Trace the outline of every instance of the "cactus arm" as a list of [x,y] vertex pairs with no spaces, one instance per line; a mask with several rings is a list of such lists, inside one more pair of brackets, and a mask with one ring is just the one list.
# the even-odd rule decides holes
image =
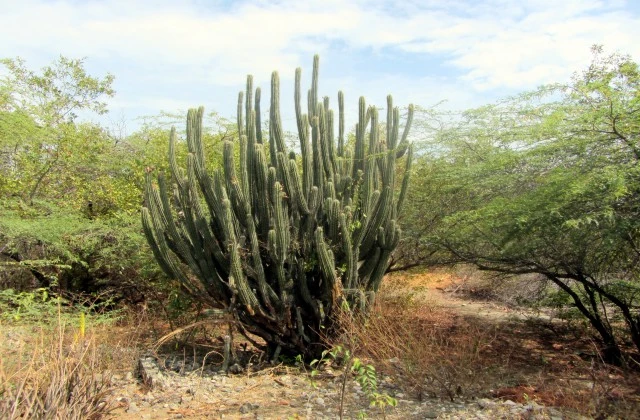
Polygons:
[[[274,137],[269,141],[275,145],[275,152],[281,152],[286,153],[286,146],[285,146],[280,113],[280,103],[279,77],[277,72],[273,72],[271,80],[271,97],[270,120],[270,124],[272,131],[271,135]],[[272,165],[275,166],[275,161],[272,159]],[[273,159],[275,159],[274,155]]]
[[263,143],[262,132],[262,119],[260,102],[261,100],[261,88],[257,86],[255,93],[255,127],[256,141],[259,145]]
[[244,94],[241,90],[238,94],[237,109],[237,127],[238,137],[242,136],[244,133],[243,128],[244,130],[243,116],[243,112]]
[[[280,350],[311,355],[318,348],[319,330],[332,327],[331,313],[344,301],[350,309],[366,313],[388,267],[391,253],[398,243],[400,231],[396,221],[407,192],[413,154],[407,139],[414,108],[409,106],[409,116],[400,137],[400,114],[390,95],[387,99],[386,137],[381,140],[377,110],[360,97],[354,144],[346,144],[345,131],[344,94],[338,93],[338,116],[334,115],[327,96],[319,102],[318,78],[319,58],[315,56],[305,115],[301,106],[301,71],[296,69],[294,99],[300,154],[286,150],[280,112],[280,94],[278,73],[272,73],[268,139],[263,139],[260,106],[261,88],[254,89],[253,77],[247,77],[246,90],[238,95],[237,123],[238,141],[223,143],[223,166],[210,174],[206,168],[203,146],[203,108],[189,110],[186,138],[189,154],[186,160],[186,171],[176,162],[176,130],[170,134],[169,160],[174,180],[170,186],[159,175],[157,189],[147,175],[142,222],[145,235],[163,271],[180,281],[190,292],[215,306],[227,308],[243,329],[257,334],[267,342],[273,358]],[[400,166],[404,171],[401,190],[396,192],[396,170]],[[397,162],[408,151],[406,163]],[[333,132],[336,121],[338,126],[336,139]]]
[[345,122],[344,111],[344,95],[342,91],[338,92],[339,116],[339,129],[337,156],[340,158],[344,157],[344,126]]
[[407,118],[401,140],[397,148],[396,157],[398,159],[402,157],[406,151],[409,146],[408,136],[412,123],[414,115],[414,106],[409,104]]
[[323,229],[320,226],[316,228],[315,235],[315,244],[318,255],[318,259],[321,273],[324,281],[324,301],[332,302],[333,293],[336,282],[335,262],[333,254],[329,247],[326,243],[324,239]]

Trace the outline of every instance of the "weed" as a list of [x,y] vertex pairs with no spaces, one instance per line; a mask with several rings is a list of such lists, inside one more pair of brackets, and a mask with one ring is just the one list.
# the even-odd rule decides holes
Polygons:
[[0,320],[10,323],[24,325],[55,326],[60,319],[66,323],[75,323],[78,317],[84,317],[89,314],[95,315],[89,321],[94,324],[109,323],[116,321],[122,317],[122,311],[110,308],[112,301],[109,297],[73,295],[68,294],[68,299],[46,287],[42,287],[31,291],[17,292],[12,289],[0,290]]
[[[310,374],[311,378],[315,377],[322,366],[329,365],[337,363],[345,367],[343,371],[341,381],[339,414],[341,420],[343,417],[346,392],[346,384],[350,373],[355,374],[355,379],[369,400],[370,406],[379,408],[384,418],[386,413],[385,409],[389,406],[394,408],[397,404],[397,400],[385,393],[378,392],[378,383],[376,371],[373,365],[363,363],[361,359],[354,356],[351,350],[341,345],[338,345],[330,349],[323,351],[321,359],[315,359],[309,363],[313,369]],[[362,410],[359,415],[366,414]],[[311,382],[315,388],[315,383]]]

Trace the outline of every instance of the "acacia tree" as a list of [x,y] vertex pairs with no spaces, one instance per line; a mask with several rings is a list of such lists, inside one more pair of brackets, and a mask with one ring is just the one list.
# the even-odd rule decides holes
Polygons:
[[[103,148],[97,128],[86,124],[81,126],[75,123],[79,112],[90,112],[101,114],[107,112],[105,97],[114,96],[112,85],[114,77],[108,74],[102,78],[90,76],[85,69],[83,60],[70,59],[60,56],[52,65],[44,67],[40,72],[30,71],[22,59],[1,59],[0,63],[9,71],[0,81],[0,170],[4,179],[4,194],[19,194],[22,198],[32,201],[55,172],[63,173],[71,158],[90,158]],[[91,137],[97,138],[92,142]]]
[[[547,86],[497,104],[468,112],[453,127],[440,133],[441,147],[447,152],[438,157],[421,162],[418,169],[443,168],[439,201],[456,203],[449,209],[444,208],[433,229],[422,237],[444,262],[469,262],[482,269],[513,275],[535,273],[554,284],[582,314],[596,331],[602,345],[603,356],[608,362],[622,363],[621,343],[628,340],[640,351],[640,180],[639,151],[640,73],[637,65],[629,57],[616,54],[604,57],[601,47],[594,47],[594,61],[587,70],[575,76],[570,84]],[[427,182],[433,192],[434,184]]]

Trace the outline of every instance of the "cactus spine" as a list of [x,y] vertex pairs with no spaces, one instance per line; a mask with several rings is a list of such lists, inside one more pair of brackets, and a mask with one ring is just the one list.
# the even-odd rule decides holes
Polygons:
[[[322,348],[317,333],[331,329],[331,313],[341,301],[355,302],[350,307],[364,309],[378,289],[400,235],[397,219],[401,204],[407,192],[412,154],[407,138],[413,114],[412,105],[401,136],[399,112],[388,96],[385,139],[380,136],[377,108],[367,106],[363,97],[359,101],[359,116],[352,148],[344,135],[344,94],[338,93],[338,138],[334,136],[335,117],[328,98],[318,99],[318,57],[315,56],[305,115],[301,103],[301,70],[295,72],[295,107],[300,150],[287,150],[279,110],[279,78],[277,72],[272,73],[268,141],[264,141],[261,129],[260,88],[253,90],[253,79],[248,76],[246,90],[238,95],[237,141],[226,141],[223,146],[224,166],[212,174],[207,171],[202,140],[203,108],[189,110],[187,118],[187,143],[189,151],[186,170],[179,166],[175,157],[176,133],[171,131],[169,157],[172,174],[173,200],[162,174],[155,185],[149,172],[142,215],[144,232],[161,267],[168,275],[178,280],[195,296],[231,313],[247,331],[264,338],[272,355],[282,351],[315,357]],[[403,169],[401,188],[396,192],[396,173]],[[404,164],[396,165],[405,155]]]

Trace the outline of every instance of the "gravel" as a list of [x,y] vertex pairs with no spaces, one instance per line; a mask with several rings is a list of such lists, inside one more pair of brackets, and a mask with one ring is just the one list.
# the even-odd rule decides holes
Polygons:
[[[142,357],[135,375],[115,376],[116,391],[113,396],[119,407],[113,414],[114,418],[193,418],[255,419],[290,418],[333,419],[338,418],[342,371],[324,372],[312,381],[304,373],[292,368],[276,367],[257,372],[228,375],[209,368],[186,358],[182,360],[168,358],[161,361],[151,356]],[[355,381],[349,379],[344,398],[344,418],[357,418],[364,414],[366,418],[411,419],[499,419],[559,420],[564,418],[583,419],[575,414],[568,415],[552,407],[547,407],[531,402],[523,404],[512,401],[486,398],[454,401],[432,398],[421,401],[413,399],[406,391],[399,388],[391,378],[382,377],[380,381],[379,391],[395,397],[398,402],[397,407],[386,407],[384,412],[379,408],[369,407],[368,399]]]

